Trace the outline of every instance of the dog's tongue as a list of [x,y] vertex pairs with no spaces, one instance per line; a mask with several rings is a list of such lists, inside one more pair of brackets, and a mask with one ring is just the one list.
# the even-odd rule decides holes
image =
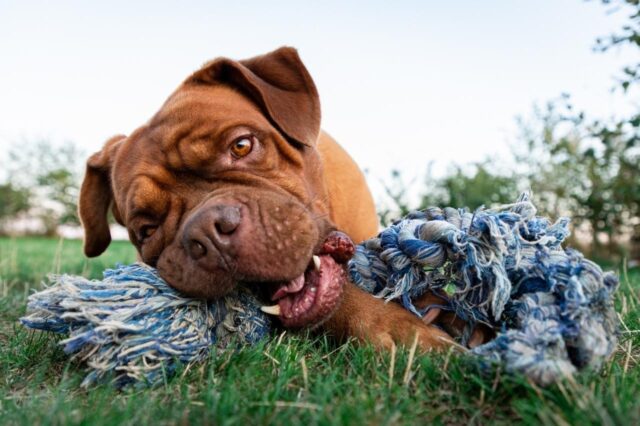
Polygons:
[[[343,287],[346,276],[343,268],[339,265],[328,255],[318,256],[320,263],[319,269],[308,269],[305,273],[288,284],[280,288],[274,295],[277,301],[280,312],[279,319],[285,327],[297,328],[319,324],[331,313],[338,303]],[[297,292],[287,292],[288,289],[298,288],[300,286]],[[282,297],[276,297],[280,293]]]
[[335,231],[330,234],[323,244],[320,255],[314,255],[306,271],[295,279],[280,286],[272,296],[272,300],[277,302],[277,306],[263,307],[264,311],[278,316],[284,327],[297,328],[316,325],[322,322],[334,310],[338,303],[346,280],[346,275],[343,264],[351,257],[355,249],[353,243],[345,234]]
[[301,274],[300,276],[293,280],[279,287],[277,291],[273,295],[271,299],[273,302],[280,299],[288,294],[292,293],[296,293],[300,291],[303,287],[305,283],[305,274]]

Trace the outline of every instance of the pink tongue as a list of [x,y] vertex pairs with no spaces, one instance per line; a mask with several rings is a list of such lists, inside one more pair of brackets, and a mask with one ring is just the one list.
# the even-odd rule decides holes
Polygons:
[[[305,272],[304,279],[304,286],[296,293],[288,294],[277,300],[281,311],[279,318],[283,326],[290,328],[298,328],[316,325],[326,318],[336,307],[343,289],[344,282],[346,278],[343,266],[339,265],[330,255],[320,255],[321,265],[319,270],[310,269]],[[285,285],[288,289],[290,284]]]
[[291,293],[296,293],[300,291],[303,287],[305,283],[304,273],[298,277],[286,284],[280,287],[273,295],[271,299],[273,302]]
[[282,284],[274,293],[270,300],[277,301],[280,310],[279,319],[285,327],[297,328],[318,324],[328,316],[338,304],[346,278],[344,266],[354,253],[355,247],[351,239],[344,233],[337,231],[333,231],[326,238],[318,255],[320,262],[319,267],[315,267],[318,259],[313,260],[314,264],[310,264],[305,272],[301,275],[287,283]]

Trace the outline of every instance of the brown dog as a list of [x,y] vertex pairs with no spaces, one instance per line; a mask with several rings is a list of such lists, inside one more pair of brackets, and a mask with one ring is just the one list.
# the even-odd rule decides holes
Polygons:
[[116,136],[88,160],[78,208],[85,232],[84,253],[97,257],[111,243],[107,217],[110,207],[116,220],[126,228],[144,263],[155,266],[170,285],[190,296],[210,298],[221,297],[237,285],[257,285],[266,290],[276,305],[263,309],[278,316],[283,325],[292,328],[322,326],[337,336],[351,336],[382,347],[412,343],[416,335],[422,349],[447,347],[451,338],[439,329],[426,324],[394,303],[386,304],[348,283],[343,266],[354,251],[353,241],[359,242],[376,234],[377,222],[373,201],[360,170],[342,148],[320,129],[320,106],[315,84],[293,48],[282,48],[265,55],[242,61],[220,58],[210,62],[186,79],[148,122],[128,136]]

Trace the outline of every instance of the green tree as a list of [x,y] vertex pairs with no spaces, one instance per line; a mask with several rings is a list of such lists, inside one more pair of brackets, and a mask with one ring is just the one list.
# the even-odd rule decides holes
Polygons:
[[421,207],[438,206],[444,206],[465,207],[473,211],[481,206],[490,207],[497,204],[505,204],[515,201],[518,195],[517,182],[512,176],[498,174],[493,171],[489,160],[473,164],[469,171],[465,171],[460,165],[453,166],[445,176],[428,185],[436,186],[432,190],[427,192],[422,196]]
[[17,188],[9,182],[8,183],[0,184],[0,234],[6,233],[6,225],[9,220],[16,218],[19,214],[24,213],[30,209],[30,196],[29,191],[23,188]]
[[[601,0],[604,5],[614,5],[613,11],[619,12],[621,10],[628,14],[628,21],[619,32],[603,37],[596,39],[595,51],[606,52],[615,46],[622,47],[640,48],[640,0]],[[622,74],[619,80],[620,87],[626,91],[637,86],[640,82],[640,61],[635,63],[629,64],[622,69]],[[638,117],[637,113],[634,117]]]
[[[610,158],[615,167],[610,189],[615,211],[611,225],[626,229],[630,228],[633,257],[640,258],[640,111],[636,104],[636,111],[629,116],[613,122],[595,121],[591,124],[591,134],[603,144],[605,157]],[[632,49],[638,54],[640,49],[640,0],[602,0],[603,4],[613,6],[613,11],[627,14],[627,21],[618,32],[596,40],[595,50],[606,53],[614,47]],[[618,87],[629,96],[636,97],[640,86],[640,55],[635,55],[639,60],[624,66],[618,79]]]
[[[584,113],[575,113],[566,95],[560,99],[549,103],[544,110],[537,109],[533,119],[529,121],[520,120],[521,135],[518,144],[514,145],[514,155],[520,176],[533,190],[541,213],[554,217],[565,215],[571,216],[575,224],[589,223],[596,251],[601,255],[606,242],[606,248],[610,251],[615,248],[615,242],[635,231],[634,224],[640,222],[640,171],[638,167],[640,156],[638,134],[628,122],[606,123],[588,118]],[[606,241],[601,239],[606,234]]]
[[389,203],[378,206],[381,224],[386,227],[394,220],[403,216],[413,210],[434,206],[446,206],[465,207],[474,210],[481,206],[490,207],[497,204],[506,204],[515,201],[518,195],[517,182],[512,176],[498,174],[493,171],[489,161],[474,164],[465,169],[458,165],[452,165],[442,178],[434,178],[430,165],[426,172],[425,186],[412,195],[415,179],[408,181],[400,170],[393,170],[389,180],[382,183]]
[[9,156],[10,160],[7,172],[9,181],[15,186],[21,188],[28,188],[31,196],[31,208],[28,215],[40,219],[44,227],[44,233],[48,235],[55,235],[59,226],[65,224],[78,224],[79,220],[76,214],[81,168],[84,162],[81,150],[74,144],[69,142],[59,145],[55,145],[46,140],[41,140],[34,143],[28,142],[15,145],[10,149]]
[[[514,157],[520,177],[532,188],[539,206],[543,213],[551,216],[570,215],[577,224],[585,223],[589,224],[597,254],[610,254],[617,248],[615,243],[631,235],[631,240],[640,242],[640,116],[638,112],[619,120],[599,120],[574,111],[568,95],[564,95],[559,99],[549,102],[544,110],[536,109],[532,120],[527,122],[520,120],[520,143],[514,146]],[[625,10],[628,14],[628,22],[620,32],[597,40],[595,50],[605,52],[615,46],[637,49],[640,45],[640,4],[638,0],[603,0],[606,5],[615,5],[617,13]],[[628,94],[637,88],[640,78],[640,61],[624,68],[616,86]]]

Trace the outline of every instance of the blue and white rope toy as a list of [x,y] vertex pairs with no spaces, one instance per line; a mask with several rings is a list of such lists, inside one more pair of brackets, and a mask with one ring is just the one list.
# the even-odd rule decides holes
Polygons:
[[497,336],[491,341],[473,349],[472,353],[491,363],[502,364],[507,371],[520,372],[539,384],[546,385],[585,367],[598,368],[613,352],[617,343],[617,318],[613,305],[613,295],[619,285],[616,275],[610,272],[604,273],[600,267],[574,250],[562,248],[561,244],[569,234],[569,219],[561,218],[552,226],[548,219],[536,216],[536,211],[527,194],[522,194],[516,203],[493,210],[479,210],[473,213],[461,209],[445,208],[431,208],[413,213],[381,232],[378,236],[359,245],[349,265],[352,280],[355,284],[378,297],[399,301],[407,309],[420,316],[427,313],[414,307],[413,301],[428,291],[445,291],[450,294],[446,305],[438,307],[454,312],[467,323],[461,341],[464,346],[476,324],[482,323],[497,331]]
[[208,357],[212,348],[224,349],[233,341],[242,344],[255,344],[272,330],[272,320],[259,309],[261,305],[252,293],[245,289],[240,289],[224,298],[211,302],[183,297],[167,284],[152,267],[137,263],[106,270],[102,281],[88,280],[80,276],[60,275],[51,277],[53,285],[30,296],[27,308],[29,315],[20,319],[26,327],[70,335],[62,341],[65,353],[71,354],[75,360],[86,361],[89,371],[81,386],[86,387],[112,375],[116,387],[123,387],[132,384],[158,384],[173,373],[178,365],[201,361]]
[[[519,372],[541,385],[549,384],[586,367],[597,368],[612,354],[617,342],[617,320],[613,305],[613,295],[618,285],[616,276],[601,269],[576,251],[562,248],[561,244],[568,235],[568,219],[564,218],[552,225],[547,219],[535,216],[536,210],[525,193],[516,203],[493,210],[479,210],[474,213],[452,208],[432,208],[412,213],[383,231],[378,236],[359,245],[349,266],[352,282],[378,297],[397,302],[421,317],[425,312],[414,307],[414,301],[427,291],[445,292],[450,296],[441,308],[454,312],[467,323],[460,343],[465,344],[475,325],[481,323],[495,330],[498,336],[471,351],[485,363],[502,365],[508,372]],[[52,286],[29,297],[28,315],[20,320],[28,327],[68,334],[62,342],[65,352],[88,364],[89,373],[82,384],[86,386],[112,375],[117,386],[139,383],[155,384],[174,371],[177,365],[201,361],[213,350],[225,348],[232,341],[251,345],[268,334],[274,326],[271,319],[260,311],[260,303],[247,288],[212,303],[182,297],[165,283],[151,267],[136,264],[105,271],[103,281],[90,281],[81,277],[65,275],[52,277]]]

